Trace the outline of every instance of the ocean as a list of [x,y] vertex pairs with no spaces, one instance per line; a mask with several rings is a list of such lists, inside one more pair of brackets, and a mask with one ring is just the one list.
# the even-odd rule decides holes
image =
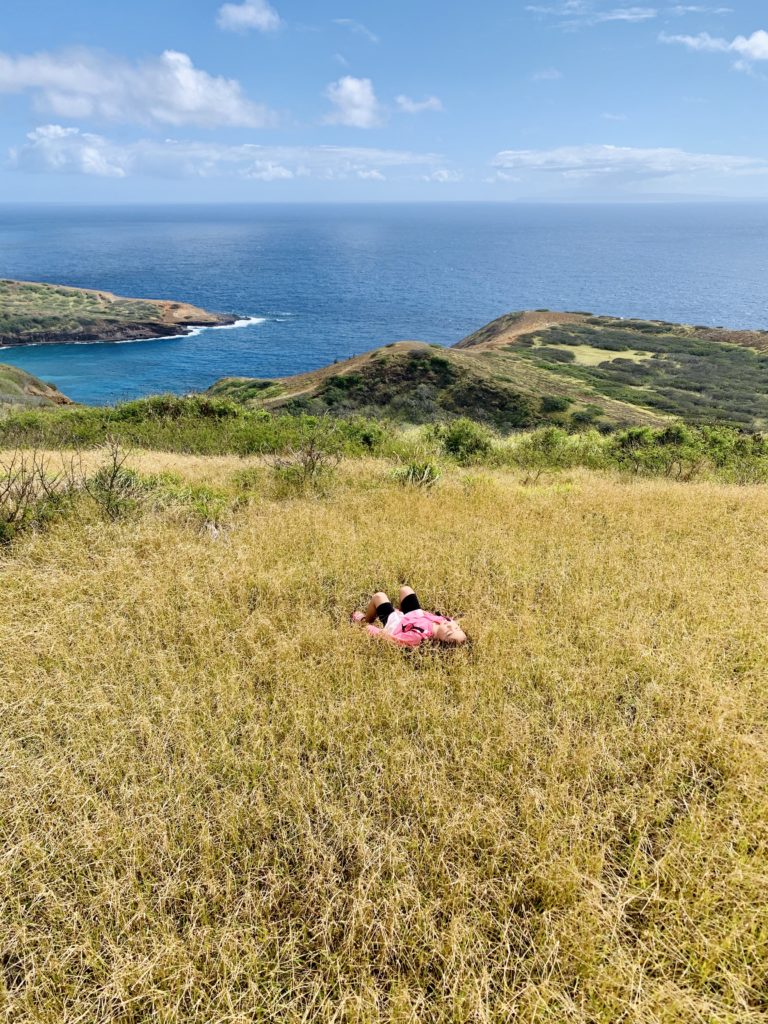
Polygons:
[[247,323],[235,328],[199,331],[191,337],[117,344],[61,345],[0,349],[0,361],[23,367],[82,403],[102,404],[165,391],[180,393],[206,388],[221,376],[282,376],[312,369],[401,338],[450,345],[502,313],[523,308],[551,308],[745,328],[768,328],[768,203],[621,205],[457,204],[178,206],[114,207],[0,206],[0,276],[109,290],[126,296],[183,300],[213,310],[236,313]]

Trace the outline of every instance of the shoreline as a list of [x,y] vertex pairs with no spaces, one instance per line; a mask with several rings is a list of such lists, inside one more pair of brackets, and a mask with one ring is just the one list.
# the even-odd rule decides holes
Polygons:
[[76,339],[70,336],[47,340],[30,340],[7,342],[0,339],[0,352],[23,348],[29,348],[62,345],[82,346],[103,344],[116,345],[140,343],[146,341],[154,341],[173,340],[184,337],[194,337],[206,330],[221,330],[238,329],[253,324],[264,323],[268,318],[260,316],[234,317],[217,323],[190,324],[171,333],[156,334],[136,335],[132,333],[130,337],[118,338],[105,337],[101,334],[90,338],[80,337]]
[[22,338],[11,336],[0,335],[0,350],[46,345],[69,344],[114,344],[152,340],[172,339],[178,337],[191,336],[200,330],[233,327],[242,322],[251,322],[251,318],[244,318],[231,315],[211,314],[219,318],[214,322],[192,321],[176,324],[146,324],[128,325],[111,328],[107,326],[102,330],[30,333]]

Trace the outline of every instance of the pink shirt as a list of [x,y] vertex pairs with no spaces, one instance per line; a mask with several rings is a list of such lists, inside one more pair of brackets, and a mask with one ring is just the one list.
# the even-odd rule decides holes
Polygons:
[[398,610],[393,611],[388,617],[386,624],[383,629],[369,624],[367,630],[371,636],[385,635],[390,639],[402,646],[417,647],[424,641],[433,638],[435,626],[452,621],[448,618],[427,612],[421,608],[405,614]]

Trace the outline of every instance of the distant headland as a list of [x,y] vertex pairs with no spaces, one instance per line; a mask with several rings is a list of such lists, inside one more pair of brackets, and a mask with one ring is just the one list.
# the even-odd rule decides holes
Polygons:
[[101,341],[112,342],[138,340],[186,335],[194,328],[233,325],[239,318],[229,314],[212,313],[187,303],[164,300],[134,299],[117,296],[109,292],[30,282],[2,279],[0,283],[0,347]]

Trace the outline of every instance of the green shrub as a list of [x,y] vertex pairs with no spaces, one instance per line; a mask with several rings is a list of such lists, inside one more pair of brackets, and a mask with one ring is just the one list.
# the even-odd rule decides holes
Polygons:
[[141,479],[136,472],[125,465],[128,455],[116,439],[110,439],[104,447],[104,462],[92,477],[83,479],[83,488],[107,518],[115,520],[134,510],[143,491]]
[[[273,454],[297,446],[308,432],[314,430],[319,417],[248,409],[225,400],[202,396],[183,398],[170,395],[128,403],[115,407],[25,410],[0,417],[0,447],[14,448],[81,449],[100,447],[111,437],[130,447],[198,454]],[[387,436],[384,428],[375,421],[358,416],[350,419],[336,419],[337,427],[334,433],[346,454],[355,455],[379,450]]]
[[682,424],[673,424],[659,430],[648,428],[633,428],[619,433],[611,441],[612,454],[619,467],[638,473],[672,476],[681,479],[689,480],[700,474],[707,462],[708,455],[702,434]]
[[541,411],[546,414],[559,413],[567,411],[573,400],[563,396],[543,396],[541,400]]
[[552,346],[542,346],[534,352],[539,358],[548,361],[560,363],[571,363],[575,362],[576,357],[574,352]]
[[443,452],[462,463],[466,463],[480,460],[489,454],[492,448],[492,436],[489,430],[472,420],[463,417],[455,420],[437,430],[436,435],[440,442]]
[[442,475],[436,463],[429,459],[421,461],[412,461],[393,470],[392,476],[397,482],[405,486],[410,486],[428,489],[432,487],[440,480]]
[[235,497],[234,502],[232,495],[225,490],[206,484],[186,482],[172,474],[161,473],[156,475],[144,476],[137,476],[137,483],[143,490],[146,503],[152,508],[175,513],[177,517],[198,527],[209,525],[219,526],[228,513],[242,501],[242,497]]
[[574,461],[569,435],[563,429],[553,426],[547,426],[522,437],[512,450],[511,456],[513,463],[526,471],[526,482],[536,482],[544,471],[560,470],[572,465]]
[[599,406],[589,405],[584,408],[573,413],[571,417],[571,422],[573,426],[577,427],[592,426],[605,411]]
[[303,493],[310,489],[320,492],[327,490],[334,470],[343,457],[348,439],[342,423],[329,417],[303,417],[299,434],[294,444],[271,458],[271,465],[279,492],[283,494]]

